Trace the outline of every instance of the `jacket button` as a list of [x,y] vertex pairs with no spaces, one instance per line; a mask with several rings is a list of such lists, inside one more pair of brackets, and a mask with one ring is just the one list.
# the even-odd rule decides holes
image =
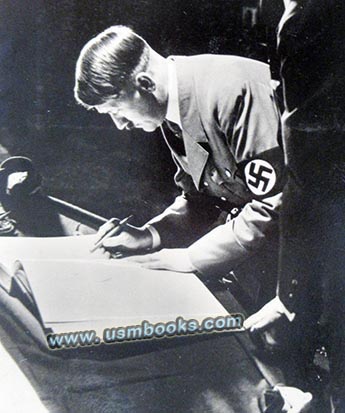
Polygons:
[[298,284],[298,281],[296,279],[292,279],[291,284],[295,286],[299,285]]
[[229,169],[225,168],[225,173],[228,178],[232,177],[231,176],[231,173]]
[[220,199],[223,201],[227,201],[226,197],[221,197]]
[[206,181],[202,183],[204,184],[203,185],[206,187],[210,186],[209,185]]
[[291,300],[293,298],[293,294],[291,293],[290,292],[288,296]]

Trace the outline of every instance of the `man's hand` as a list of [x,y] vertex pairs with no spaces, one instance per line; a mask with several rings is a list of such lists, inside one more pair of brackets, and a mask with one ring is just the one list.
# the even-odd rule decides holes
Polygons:
[[94,258],[99,259],[110,259],[112,258],[112,254],[108,251],[107,251],[102,247],[99,248],[93,252],[93,254]]
[[194,267],[191,262],[186,249],[163,249],[157,252],[140,256],[133,256],[122,259],[126,261],[140,263],[142,267],[146,268],[153,269],[169,270],[179,272],[190,273],[196,271]]
[[278,296],[269,302],[260,310],[244,321],[244,328],[248,330],[256,336],[258,332],[264,341],[265,348],[273,350],[283,349],[288,335],[291,334],[291,327],[295,314],[288,311],[280,300]]
[[284,401],[284,405],[282,411],[289,413],[305,413],[310,412],[311,403],[313,398],[311,392],[304,392],[298,388],[285,386],[281,385],[278,385],[274,388],[279,391]]
[[271,326],[283,317],[285,316],[281,308],[281,303],[276,297],[270,301],[262,308],[256,313],[251,316],[244,321],[244,327],[252,332],[266,329]]
[[[126,224],[118,235],[108,238],[103,241],[103,247],[107,249],[119,251],[127,251],[125,252],[137,251],[149,248],[152,246],[152,238],[151,234],[149,230],[145,228],[141,228]],[[112,220],[112,222],[108,222],[103,225],[99,229],[98,234],[98,238],[96,242],[99,240],[115,227],[119,222],[119,220]]]
[[266,389],[259,400],[260,407],[260,411],[266,412],[285,413],[311,413],[313,398],[312,394],[309,392],[305,392],[296,387],[292,387],[281,384],[277,384],[273,389]]

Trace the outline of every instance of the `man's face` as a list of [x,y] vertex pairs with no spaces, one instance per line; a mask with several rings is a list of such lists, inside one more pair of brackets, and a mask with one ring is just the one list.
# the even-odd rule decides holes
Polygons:
[[143,92],[140,90],[136,89],[129,91],[122,91],[118,98],[113,98],[102,104],[95,107],[98,112],[102,114],[106,113],[110,115],[117,128],[121,130],[125,129],[130,130],[134,128],[140,128],[147,132],[151,132],[161,125],[165,117],[166,107],[162,104],[160,104],[152,93],[147,92]]

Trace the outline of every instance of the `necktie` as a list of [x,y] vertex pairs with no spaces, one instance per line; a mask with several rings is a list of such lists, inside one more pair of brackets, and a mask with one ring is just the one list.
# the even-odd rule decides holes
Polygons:
[[185,156],[186,154],[184,145],[183,141],[183,137],[181,128],[176,124],[170,121],[166,120],[165,120],[163,124],[163,127],[166,138],[171,149],[179,155],[181,155]]

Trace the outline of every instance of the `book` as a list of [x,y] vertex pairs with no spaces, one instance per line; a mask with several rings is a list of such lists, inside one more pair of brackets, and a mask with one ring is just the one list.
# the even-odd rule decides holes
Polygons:
[[198,278],[194,273],[187,274],[170,271],[145,269],[138,265],[121,260],[100,258],[97,254],[90,254],[89,249],[94,241],[94,236],[82,236],[78,237],[32,238],[12,238],[0,239],[0,286],[20,298],[30,310],[40,321],[46,332],[63,333],[75,331],[94,330],[102,336],[104,329],[139,325],[145,320],[153,324],[174,321],[180,316],[185,320],[193,319],[199,322],[208,317],[224,316],[228,314],[226,310]]

